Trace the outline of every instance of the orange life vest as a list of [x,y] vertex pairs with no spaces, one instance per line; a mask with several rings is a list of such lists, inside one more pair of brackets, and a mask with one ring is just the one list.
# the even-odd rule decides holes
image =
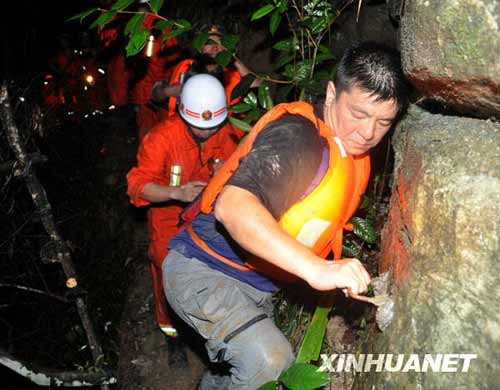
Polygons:
[[[306,197],[288,209],[278,221],[282,229],[312,250],[317,256],[326,257],[332,249],[335,259],[339,259],[342,252],[342,233],[344,228],[352,230],[347,224],[359,205],[370,175],[370,158],[368,154],[353,156],[345,152],[341,141],[327,125],[315,116],[311,105],[303,102],[279,104],[263,116],[255,125],[252,130],[238,148],[224,164],[216,175],[208,184],[201,199],[201,212],[211,213],[218,194],[238,167],[240,159],[250,152],[256,136],[267,124],[276,120],[286,114],[301,115],[315,124],[321,136],[327,140],[329,149],[329,166],[321,181]],[[252,257],[244,262],[249,270],[255,270],[279,280],[288,281],[296,278],[263,259]],[[187,228],[192,238],[204,251],[210,250],[195,233],[193,229]],[[229,260],[214,254],[216,258],[227,263]],[[237,269],[242,266],[233,263]]]
[[[177,64],[174,68],[171,75],[170,79],[169,84],[172,85],[178,84],[181,80],[181,75],[187,72],[191,66],[194,61],[193,59],[186,59]],[[168,100],[168,116],[172,116],[176,113],[176,109],[177,97],[172,95]]]

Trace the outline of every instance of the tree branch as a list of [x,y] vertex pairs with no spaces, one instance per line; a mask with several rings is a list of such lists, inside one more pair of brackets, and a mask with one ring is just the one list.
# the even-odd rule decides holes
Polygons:
[[103,385],[107,385],[116,383],[116,379],[112,373],[108,373],[102,370],[96,371],[58,371],[35,367],[15,358],[15,357],[0,349],[0,364],[4,365],[20,375],[25,377],[40,386],[56,386],[75,387]]
[[59,295],[48,292],[30,287],[20,285],[4,283],[0,283],[0,287],[14,288],[16,289],[37,293],[43,295],[45,295],[58,300],[65,303],[68,303],[69,301],[63,297],[59,296]]
[[[36,152],[37,153],[28,154],[27,159],[33,164],[43,163],[47,162],[48,158],[40,153]],[[8,161],[4,163],[0,164],[0,173],[7,172],[11,171],[13,168],[17,168],[18,163],[17,159],[16,161]]]
[[[56,226],[49,201],[44,188],[31,168],[30,161],[22,143],[19,132],[14,120],[7,87],[5,83],[0,87],[0,118],[10,146],[13,151],[16,158],[23,178],[36,208],[39,213],[44,227],[55,247],[58,249],[56,258],[61,264],[67,279],[65,284],[69,288],[75,288],[77,284],[76,274],[71,257],[69,249],[67,245],[60,235]],[[99,344],[84,301],[80,296],[76,300],[76,305],[84,327],[90,347],[93,359],[96,365],[102,355],[102,350]],[[103,384],[101,388],[108,389],[107,385]]]

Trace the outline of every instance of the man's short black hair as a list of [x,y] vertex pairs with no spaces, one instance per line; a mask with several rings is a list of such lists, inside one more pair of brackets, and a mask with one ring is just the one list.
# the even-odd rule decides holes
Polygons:
[[352,86],[356,86],[361,89],[370,93],[375,96],[377,101],[387,101],[394,100],[398,106],[398,116],[404,113],[408,105],[409,87],[403,72],[399,53],[395,50],[381,44],[373,42],[363,42],[352,46],[347,49],[339,62],[335,79],[335,85],[338,97],[344,91],[348,91]]

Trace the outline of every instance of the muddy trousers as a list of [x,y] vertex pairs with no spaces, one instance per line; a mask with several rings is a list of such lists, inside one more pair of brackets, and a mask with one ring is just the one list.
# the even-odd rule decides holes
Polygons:
[[200,384],[200,389],[206,390],[243,389],[256,389],[265,383],[277,378],[281,372],[290,366],[294,360],[293,352],[290,344],[272,320],[272,294],[258,290],[247,284],[239,281],[211,268],[194,258],[189,258],[171,249],[163,265],[163,280],[168,302],[180,317],[206,339],[206,348],[211,362],[228,362],[231,366],[230,375]]

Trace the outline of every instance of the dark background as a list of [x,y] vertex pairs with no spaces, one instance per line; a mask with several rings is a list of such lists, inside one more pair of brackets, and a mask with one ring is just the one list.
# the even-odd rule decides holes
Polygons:
[[[16,78],[27,72],[42,71],[46,68],[48,59],[57,49],[58,36],[66,32],[76,36],[82,27],[78,21],[65,22],[68,18],[82,11],[96,6],[97,2],[89,0],[50,0],[46,1],[34,0],[17,0],[12,2],[3,2],[2,20],[0,24],[1,54],[0,74],[5,78]],[[6,11],[7,6],[10,10]]]

